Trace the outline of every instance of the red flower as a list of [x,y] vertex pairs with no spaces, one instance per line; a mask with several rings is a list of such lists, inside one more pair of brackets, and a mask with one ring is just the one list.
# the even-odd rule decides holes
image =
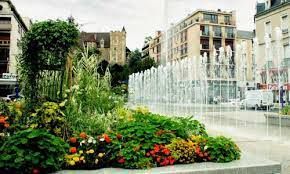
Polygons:
[[5,123],[4,126],[6,128],[10,127],[10,124],[9,123]]
[[150,155],[149,151],[148,153],[147,151],[146,156],[149,157]]
[[157,157],[156,161],[159,163],[160,163],[161,159],[160,157]]
[[103,136],[106,142],[108,143],[112,142],[111,141],[110,137],[106,134],[103,134]]
[[81,132],[83,133],[79,133],[81,134],[79,135],[82,139],[86,139],[87,137],[86,133],[85,132]]
[[71,147],[70,150],[71,153],[73,154],[77,152],[77,151],[76,147]]
[[71,137],[70,139],[70,143],[75,144],[77,141],[78,140],[74,137]]
[[122,164],[126,162],[125,161],[124,157],[123,157],[119,159],[118,162],[118,163]]
[[122,135],[121,134],[117,134],[117,139],[120,139],[118,140],[122,139]]
[[160,149],[158,145],[154,145],[154,150],[155,152],[159,152],[160,150]]
[[166,154],[164,155],[169,155],[170,154],[170,150],[165,148],[165,149],[162,150],[162,153]]
[[35,168],[32,170],[32,174],[39,174],[40,173],[39,169]]

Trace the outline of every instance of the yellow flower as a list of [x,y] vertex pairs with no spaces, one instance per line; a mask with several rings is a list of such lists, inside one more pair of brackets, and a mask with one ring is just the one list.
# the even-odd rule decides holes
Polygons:
[[80,149],[79,154],[83,154],[83,150],[81,150]]
[[74,166],[75,165],[75,161],[71,160],[73,161],[69,161],[69,165]]
[[81,156],[80,159],[80,161],[84,161],[84,156]]
[[94,150],[92,148],[90,151],[89,149],[89,153],[93,154],[94,152]]
[[98,164],[99,160],[97,158],[95,161],[95,164]]
[[98,157],[102,158],[104,155],[104,153],[100,153],[99,152]]
[[78,162],[80,161],[79,157],[75,157],[74,156],[73,161]]

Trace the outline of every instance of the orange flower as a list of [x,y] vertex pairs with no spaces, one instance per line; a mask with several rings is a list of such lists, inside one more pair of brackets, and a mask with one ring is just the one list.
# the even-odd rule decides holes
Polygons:
[[70,150],[71,153],[73,154],[77,152],[77,151],[76,147],[71,147]]
[[83,139],[86,139],[87,136],[85,132],[82,132],[82,134],[81,132],[79,136]]
[[5,124],[7,119],[9,118],[7,117],[5,117],[1,116],[0,119],[0,123]]
[[106,134],[103,134],[103,137],[107,143],[110,143],[111,141],[110,137]]
[[10,127],[10,124],[9,123],[5,123],[4,126],[6,128]]
[[70,143],[75,144],[77,141],[78,140],[74,137],[71,137],[70,139]]

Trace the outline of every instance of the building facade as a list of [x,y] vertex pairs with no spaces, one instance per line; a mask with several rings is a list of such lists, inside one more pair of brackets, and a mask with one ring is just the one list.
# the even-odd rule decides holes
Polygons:
[[102,59],[106,60],[111,64],[116,64],[123,65],[125,64],[127,60],[126,55],[126,31],[124,27],[121,31],[114,31],[103,33],[90,33],[82,32],[81,35],[81,44],[82,44],[87,47],[93,47],[98,49],[101,53],[101,55]]
[[24,23],[23,19],[17,11],[15,7],[10,0],[1,0],[0,3],[0,89],[0,95],[2,96],[14,91],[11,91],[11,86],[16,85],[17,64],[16,57],[20,52],[19,44],[23,35],[27,31],[29,26],[31,22],[27,17]]
[[[187,58],[195,58],[198,65],[195,67],[198,74],[193,76],[195,80],[199,80],[202,78],[206,78],[209,91],[215,91],[211,99],[213,101],[214,96],[219,94],[220,88],[227,89],[222,93],[228,93],[228,86],[230,81],[231,98],[237,97],[237,94],[240,89],[235,89],[238,82],[242,78],[246,79],[244,84],[249,84],[249,81],[252,81],[252,46],[253,32],[237,31],[236,22],[236,14],[234,10],[229,12],[220,10],[215,11],[207,10],[197,10],[177,23],[171,25],[166,34],[159,31],[149,44],[149,54],[157,63],[164,62],[171,62]],[[240,60],[240,57],[235,57],[237,44],[242,44],[246,46],[244,55],[247,66],[242,71],[239,67],[244,62]],[[221,60],[220,56],[220,48],[224,49],[224,55],[226,50],[230,47],[233,54],[226,60]],[[206,60],[202,60],[201,55],[206,55]],[[198,66],[203,62],[204,66]],[[206,73],[200,73],[204,71]]]
[[[279,89],[282,85],[287,94],[287,99],[289,102],[290,80],[290,47],[289,43],[290,41],[289,30],[290,22],[289,18],[290,12],[290,0],[267,0],[263,3],[257,3],[256,7],[257,11],[255,17],[256,32],[256,36],[258,41],[258,46],[257,50],[259,54],[256,57],[258,63],[257,65],[260,87],[262,89],[269,89],[273,90],[276,97],[276,101],[278,101],[278,97]],[[277,49],[276,45],[278,40],[276,32],[277,27],[281,28],[282,33],[281,40],[281,48]],[[282,58],[278,58],[278,51],[281,57]]]

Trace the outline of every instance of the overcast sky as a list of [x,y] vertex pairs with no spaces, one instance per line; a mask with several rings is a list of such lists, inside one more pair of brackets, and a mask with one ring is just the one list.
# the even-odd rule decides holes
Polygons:
[[[33,18],[33,21],[39,20],[60,18],[61,19],[65,19],[71,15],[76,19],[78,23],[83,24],[80,30],[91,32],[102,32],[114,30],[120,30],[124,25],[127,31],[127,46],[131,49],[140,48],[143,46],[144,38],[147,36],[153,36],[156,30],[161,30],[164,26],[164,6],[163,0],[12,0],[18,11],[23,16]],[[198,8],[215,10],[219,9],[231,11],[232,10],[236,10],[237,14],[237,24],[239,29],[248,30],[253,30],[254,26],[254,19],[256,0],[167,0],[168,22],[177,22]]]

